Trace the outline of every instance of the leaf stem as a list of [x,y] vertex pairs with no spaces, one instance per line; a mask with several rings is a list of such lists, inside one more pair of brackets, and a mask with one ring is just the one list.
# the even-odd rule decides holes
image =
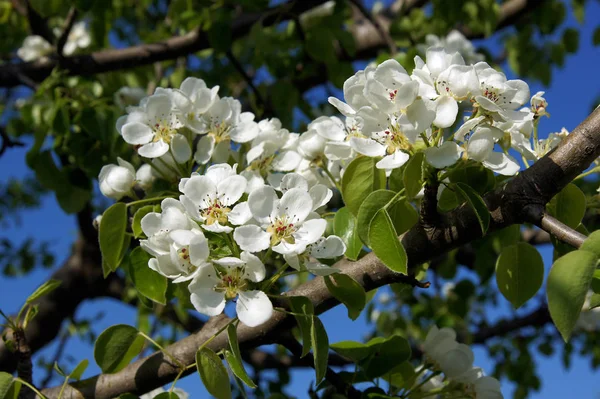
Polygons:
[[128,207],[133,205],[137,205],[152,202],[161,201],[168,198],[174,198],[174,196],[161,196],[163,197],[159,197],[147,198],[130,202],[125,205]]
[[171,354],[167,351],[159,344],[153,339],[151,337],[140,331],[138,331],[138,334],[150,342],[154,345],[162,352],[169,357],[172,361],[178,365],[180,369],[185,369],[185,365],[182,363]]

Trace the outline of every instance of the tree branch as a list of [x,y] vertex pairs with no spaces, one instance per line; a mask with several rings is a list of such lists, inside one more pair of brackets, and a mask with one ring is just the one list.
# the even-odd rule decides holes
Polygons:
[[[176,36],[162,42],[147,44],[120,49],[109,49],[96,52],[86,55],[77,55],[64,58],[64,64],[71,75],[89,75],[151,64],[155,62],[168,60],[191,54],[210,47],[210,43],[205,32],[199,28],[182,36]],[[274,7],[261,12],[257,12],[240,16],[231,23],[231,32],[234,40],[246,35],[254,24],[260,21],[265,27],[280,22],[282,16],[297,15],[327,1],[325,0],[311,0],[293,1]],[[0,66],[0,87],[14,87],[21,81],[17,79],[20,74],[36,82],[42,82],[60,62],[57,58],[48,58],[50,59],[26,63],[10,64]]]
[[53,44],[55,40],[55,36],[54,35],[48,26],[46,18],[44,18],[40,15],[37,12],[31,5],[29,1],[25,0],[25,14],[27,18],[30,28],[32,34],[40,36],[44,38],[48,43]]
[[389,30],[382,25],[379,19],[383,17],[374,16],[368,11],[364,5],[361,0],[349,0],[351,4],[353,4],[360,13],[376,30],[380,37],[386,44],[390,53],[393,57],[397,52],[397,47],[393,39],[390,35]]
[[566,225],[550,215],[544,212],[540,221],[536,223],[540,228],[554,236],[559,240],[576,248],[579,248],[583,242],[587,237]]
[[[595,111],[584,121],[553,151],[504,185],[483,196],[491,216],[489,233],[513,224],[525,222],[530,213],[529,208],[543,206],[567,184],[590,165],[593,160],[600,155],[600,109]],[[68,387],[64,397],[111,398],[126,392],[141,394],[173,380],[180,371],[159,352],[146,358],[136,361],[117,373],[96,376]],[[424,228],[421,224],[415,226],[402,237],[402,242],[408,256],[409,272],[414,271],[416,266],[454,248],[481,237],[481,231],[476,215],[468,204],[464,204],[456,209],[442,216],[443,226],[433,232]],[[334,265],[351,277],[368,291],[400,280],[400,276],[383,265],[372,252],[355,262],[344,259]],[[277,311],[264,325],[253,328],[240,324],[237,329],[238,340],[245,349],[276,342],[283,333],[294,325],[293,317]],[[227,323],[227,317],[222,315],[213,318],[198,332],[168,346],[166,350],[185,365],[193,364],[196,349],[210,338]],[[305,296],[313,303],[316,314],[320,314],[338,304],[325,285],[323,278],[315,278],[284,294],[288,296]],[[227,336],[222,332],[206,345],[216,352],[227,346]],[[60,386],[43,391],[49,398],[57,398]]]

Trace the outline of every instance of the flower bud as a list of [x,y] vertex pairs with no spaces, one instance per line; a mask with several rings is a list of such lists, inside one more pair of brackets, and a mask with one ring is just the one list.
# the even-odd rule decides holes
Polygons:
[[118,157],[118,165],[113,164],[105,165],[101,170],[99,175],[100,191],[107,197],[119,200],[125,195],[131,192],[131,189],[136,177],[135,168],[129,163]]

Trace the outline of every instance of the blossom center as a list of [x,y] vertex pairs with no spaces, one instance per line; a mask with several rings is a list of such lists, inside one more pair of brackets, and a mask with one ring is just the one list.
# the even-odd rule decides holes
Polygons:
[[267,228],[267,232],[271,234],[271,246],[275,246],[284,241],[290,244],[295,244],[295,239],[293,236],[297,229],[292,222],[294,221],[286,216],[277,217],[273,223]]
[[398,92],[398,90],[396,89],[392,90],[388,90],[388,93],[390,101],[394,102]]
[[231,125],[225,122],[221,121],[221,122],[217,121],[212,123],[210,131],[207,133],[215,139],[215,143],[219,143],[226,140],[229,140],[229,134],[232,129]]
[[169,123],[165,120],[160,120],[155,123],[153,127],[153,131],[154,135],[153,142],[163,141],[169,145],[172,138],[178,131]]
[[207,207],[203,209],[202,215],[206,220],[206,224],[210,225],[217,222],[221,225],[226,225],[228,221],[228,214],[231,210],[231,209],[221,204],[221,203],[218,199],[214,199],[209,203]]
[[484,84],[482,84],[482,88],[483,96],[487,98],[493,102],[496,103],[500,100],[500,94],[498,89],[491,86],[487,86]]
[[224,293],[226,299],[233,299],[237,296],[240,291],[245,291],[247,288],[247,281],[243,277],[243,270],[240,268],[235,268],[230,270],[222,276],[220,280],[215,287],[215,291]]
[[384,131],[385,136],[384,137],[385,146],[387,147],[387,153],[391,155],[392,154],[399,150],[403,151],[407,151],[411,149],[412,145],[408,139],[399,129],[395,128],[391,128]]
[[180,264],[183,270],[187,272],[187,274],[191,274],[197,270],[197,267],[192,264],[190,258],[189,252],[189,248],[190,247],[186,246],[177,250],[177,254],[181,263]]

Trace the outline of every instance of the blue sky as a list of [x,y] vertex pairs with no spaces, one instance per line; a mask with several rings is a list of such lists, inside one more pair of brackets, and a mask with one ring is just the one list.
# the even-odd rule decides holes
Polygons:
[[[597,72],[600,61],[600,47],[593,47],[591,40],[596,21],[600,21],[600,2],[588,2],[585,21],[581,34],[580,48],[577,54],[568,58],[563,69],[555,69],[551,86],[543,87],[539,84],[530,84],[532,94],[541,89],[546,92],[551,118],[541,123],[541,138],[564,127],[571,130],[588,115],[592,102],[600,92],[600,83]],[[60,265],[77,235],[77,229],[74,216],[64,215],[51,195],[44,199],[41,209],[22,214],[20,225],[13,225],[1,232],[0,237],[9,237],[14,243],[19,243],[32,236],[40,240],[49,240],[52,244],[52,249],[57,257],[56,268]],[[591,369],[589,360],[574,357],[570,371],[563,369],[560,355],[547,358],[537,357],[538,372],[543,381],[542,390],[530,398],[596,398],[600,392],[600,381]],[[89,300],[77,309],[76,318],[93,318],[102,312],[105,316],[94,326],[97,333],[116,323],[135,324],[136,310],[115,300]],[[52,271],[38,269],[26,278],[7,278],[0,275],[0,285],[3,294],[0,303],[0,308],[7,313],[15,313],[32,290],[48,278]],[[344,307],[339,307],[326,313],[321,317],[328,331],[330,342],[345,340],[360,340],[369,331],[364,314],[355,322],[348,320]],[[5,181],[11,177],[21,177],[28,174],[24,161],[26,149],[14,148],[8,150],[0,159],[1,180]],[[86,358],[90,360],[90,366],[84,376],[88,377],[100,372],[93,360],[92,348],[77,338],[71,338],[67,344],[66,353],[77,361]],[[300,398],[307,397],[307,387],[314,379],[313,371],[308,369],[296,372],[286,392]],[[192,375],[180,381],[177,385],[192,393],[192,398],[208,397],[197,375]],[[490,371],[492,365],[483,348],[475,346],[476,364]],[[514,313],[505,301],[489,312],[496,316]],[[542,250],[547,269],[551,263],[551,252],[548,247]],[[503,390],[507,398],[512,396],[513,386],[503,381]],[[51,358],[56,348],[53,344],[39,352]],[[38,382],[45,376],[45,372],[36,367],[34,378]],[[573,26],[578,24],[570,14],[567,23]],[[487,41],[493,48],[500,49],[500,44]],[[558,348],[562,345],[558,341],[554,344]]]

